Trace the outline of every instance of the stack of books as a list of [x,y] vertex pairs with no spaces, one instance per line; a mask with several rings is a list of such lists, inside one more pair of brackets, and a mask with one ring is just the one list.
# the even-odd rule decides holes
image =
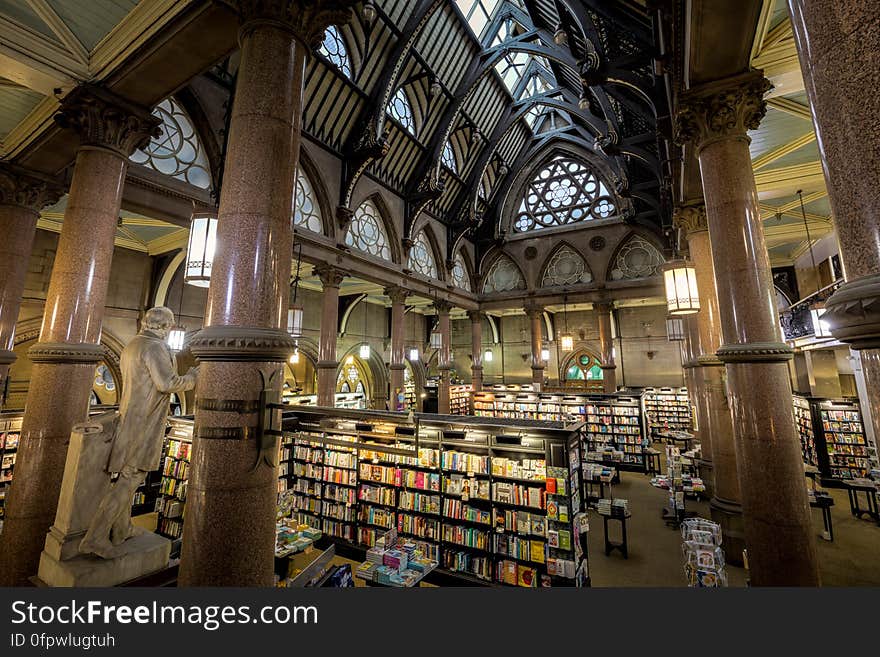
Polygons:
[[598,501],[597,506],[597,512],[601,515],[612,517],[629,517],[628,500],[620,498],[612,499],[603,498]]

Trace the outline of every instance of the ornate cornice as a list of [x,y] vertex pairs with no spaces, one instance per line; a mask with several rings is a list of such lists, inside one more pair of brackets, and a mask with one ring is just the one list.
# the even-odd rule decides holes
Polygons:
[[351,7],[357,2],[354,0],[219,0],[230,7],[238,14],[242,26],[238,38],[243,39],[250,31],[262,24],[271,24],[291,32],[312,50],[317,49],[320,45],[324,32],[328,26],[348,23],[352,17]]
[[675,120],[675,141],[680,144],[691,142],[695,145],[697,154],[709,144],[726,139],[740,139],[748,142],[747,131],[758,127],[766,112],[766,104],[762,96],[773,87],[760,70],[747,73],[690,89],[681,95]]
[[10,205],[19,206],[38,214],[44,207],[56,203],[65,192],[64,186],[52,179],[6,163],[0,163],[0,205]]
[[855,350],[880,348],[880,273],[845,283],[829,297],[825,304],[825,312],[820,318],[827,323],[834,337],[848,344]]
[[197,358],[205,361],[244,362],[285,362],[297,347],[296,340],[286,332],[278,329],[271,329],[235,326],[217,326],[202,328],[189,342],[190,349]]
[[702,367],[715,367],[722,366],[725,364],[714,354],[705,354],[697,357],[696,362]]
[[404,303],[407,297],[411,295],[410,291],[405,288],[398,286],[389,286],[383,290],[384,295],[390,298],[393,303]]
[[767,342],[763,343],[753,343],[726,345],[721,347],[716,353],[719,360],[724,363],[779,362],[784,362],[793,359],[793,349],[784,343]]
[[17,360],[17,356],[12,350],[0,349],[0,365],[9,365]]
[[135,150],[145,148],[153,137],[161,135],[161,120],[151,115],[150,110],[113,94],[105,89],[91,84],[84,84],[76,88],[61,102],[61,110],[54,117],[56,122],[62,127],[76,131],[80,137],[81,145],[112,150],[127,159]]
[[696,232],[707,231],[708,227],[706,209],[704,203],[700,203],[684,206],[680,206],[675,209],[673,216],[673,227],[683,230],[686,236]]
[[318,276],[321,281],[324,288],[333,287],[338,288],[344,279],[348,276],[348,272],[330,265],[325,265],[314,266],[313,273]]
[[90,343],[58,343],[38,342],[28,350],[28,358],[35,363],[97,363],[105,358],[105,349],[103,345]]

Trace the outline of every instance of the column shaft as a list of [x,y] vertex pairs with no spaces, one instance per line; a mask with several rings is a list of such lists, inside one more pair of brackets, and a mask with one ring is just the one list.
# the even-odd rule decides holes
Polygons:
[[471,321],[472,379],[472,388],[473,392],[478,392],[482,390],[482,381],[483,375],[482,358],[483,354],[482,347],[482,327],[483,315],[478,311],[469,311],[469,317]]
[[302,95],[306,48],[273,11],[272,3],[241,3],[245,22],[240,32],[241,56],[231,120],[218,217],[217,245],[206,311],[206,327],[190,344],[203,363],[196,390],[195,433],[179,581],[182,586],[272,586],[278,468],[271,465],[277,457],[277,439],[267,441],[258,435],[259,401],[265,389],[267,399],[280,399],[283,360],[293,351],[294,341],[283,329],[288,298],[293,236],[291,224],[292,195],[299,150]]
[[598,323],[602,363],[601,367],[603,374],[603,385],[605,394],[612,394],[617,391],[616,378],[616,366],[614,357],[614,353],[611,320],[611,304],[603,303],[598,303],[593,305],[598,313]]
[[438,387],[438,414],[446,414],[450,413],[450,386],[451,382],[450,343],[451,332],[450,327],[450,307],[448,303],[439,302],[434,304],[438,315],[438,327],[441,337],[441,343],[438,355],[438,368],[440,372],[440,379]]
[[718,84],[690,90],[682,99],[678,120],[679,138],[690,136],[697,144],[710,235],[723,342],[717,356],[726,363],[747,546],[752,582],[756,585],[817,585],[819,581],[814,536],[805,488],[801,453],[793,419],[791,391],[786,361],[792,352],[782,341],[775,308],[772,279],[748,145],[747,130],[756,128],[766,109],[762,97],[769,84],[759,75],[747,74]]
[[542,358],[542,331],[543,309],[535,307],[530,307],[526,309],[526,313],[529,319],[531,356],[532,384],[536,391],[541,391],[543,386],[545,364]]
[[315,270],[322,282],[323,288],[321,321],[319,343],[319,360],[317,366],[318,385],[317,396],[317,405],[331,407],[335,406],[335,393],[338,364],[336,352],[338,327],[339,297],[339,287],[344,277],[344,273],[332,267],[322,267]]
[[389,405],[391,410],[403,410],[402,406],[398,409],[398,393],[402,393],[404,388],[405,358],[405,313],[406,309],[405,300],[408,292],[401,288],[390,288],[385,290],[385,294],[392,300],[391,313],[391,325],[390,370],[390,401]]

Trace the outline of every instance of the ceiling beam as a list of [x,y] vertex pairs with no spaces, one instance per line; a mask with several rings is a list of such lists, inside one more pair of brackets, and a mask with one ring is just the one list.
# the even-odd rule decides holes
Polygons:
[[80,60],[62,45],[37,32],[19,24],[5,16],[0,15],[0,67],[4,77],[46,96],[53,96],[56,89],[70,90],[77,84],[89,78],[88,63]]
[[27,3],[38,16],[52,31],[61,41],[68,50],[81,64],[88,65],[89,59],[89,53],[70,28],[46,0],[26,0]]
[[775,161],[815,141],[817,136],[811,129],[810,132],[804,134],[787,143],[759,156],[752,161],[752,166],[755,171],[763,168]]
[[813,120],[809,107],[783,97],[767,98],[767,105],[773,108],[809,121]]
[[758,193],[776,191],[793,193],[798,189],[802,189],[806,187],[815,187],[824,186],[824,176],[821,163],[817,161],[808,163],[773,169],[767,169],[754,173]]

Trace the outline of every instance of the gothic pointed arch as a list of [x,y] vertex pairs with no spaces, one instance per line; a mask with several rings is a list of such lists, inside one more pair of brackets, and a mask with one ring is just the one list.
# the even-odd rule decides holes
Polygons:
[[473,270],[466,252],[462,248],[458,248],[452,260],[452,266],[449,275],[450,280],[455,286],[468,292],[473,292]]
[[609,281],[633,280],[649,278],[660,274],[660,269],[665,260],[660,247],[645,235],[637,232],[632,232],[621,241],[609,266],[606,278]]
[[376,258],[397,263],[401,261],[399,242],[388,212],[387,207],[379,193],[374,193],[359,204],[353,214],[345,234],[344,243],[348,246]]
[[294,228],[305,230],[330,237],[334,237],[334,227],[330,205],[320,172],[311,159],[305,149],[301,147],[299,155],[292,209]]
[[586,260],[578,250],[568,243],[564,241],[554,248],[543,265],[539,282],[540,288],[560,287],[593,283],[594,278],[592,272]]
[[480,290],[482,294],[490,294],[527,289],[527,284],[523,272],[514,260],[505,253],[501,252],[493,258],[483,277]]
[[430,224],[426,222],[416,234],[409,251],[407,267],[414,272],[435,280],[444,280],[443,269],[440,263],[443,261],[436,238]]

